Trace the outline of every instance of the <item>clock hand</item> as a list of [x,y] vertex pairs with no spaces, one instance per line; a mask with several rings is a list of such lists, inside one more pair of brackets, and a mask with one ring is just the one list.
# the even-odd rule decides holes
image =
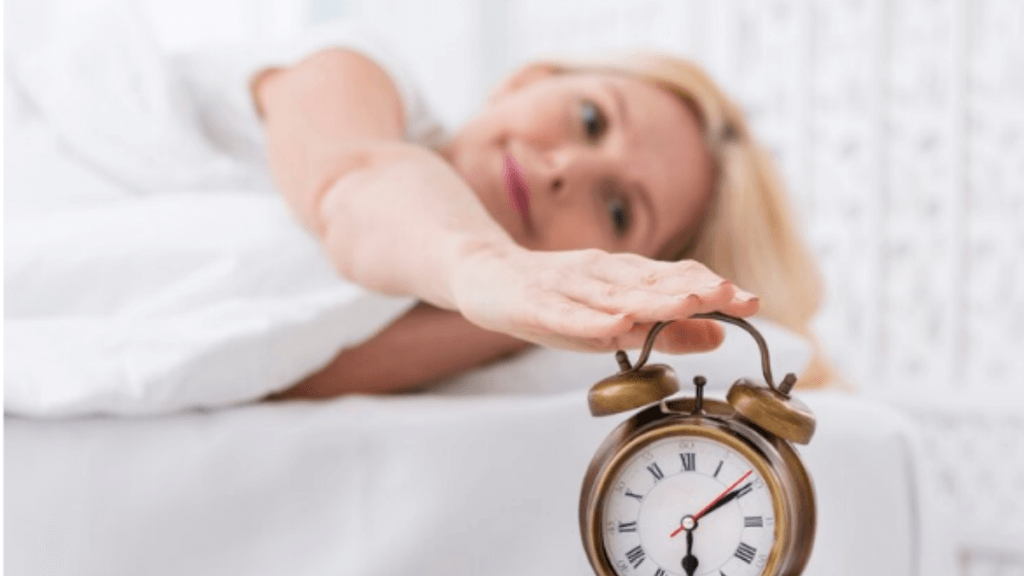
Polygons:
[[692,527],[686,530],[687,534],[687,552],[681,562],[682,567],[688,576],[693,576],[699,564],[698,559],[692,554],[693,538],[693,531],[696,527],[696,523]]
[[[748,471],[720,494],[699,512],[693,515],[692,517],[694,521],[698,520],[711,509],[721,500],[727,496],[738,485],[752,473],[752,469]],[[674,537],[685,529],[682,525],[670,534],[670,538]]]
[[706,515],[723,506],[737,497],[743,489],[750,485],[750,482],[744,486],[733,491],[710,506],[706,510],[702,511],[702,515]]

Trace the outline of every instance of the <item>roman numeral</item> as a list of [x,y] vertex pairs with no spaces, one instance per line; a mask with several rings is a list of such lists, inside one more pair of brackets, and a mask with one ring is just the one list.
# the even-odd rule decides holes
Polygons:
[[658,568],[655,573],[654,576],[666,576],[666,572],[663,569],[659,568]]
[[645,557],[645,554],[641,546],[637,546],[626,553],[627,560],[631,563],[634,569],[638,567],[643,561]]
[[745,543],[741,542],[734,555],[741,560],[750,565],[756,554],[756,548],[753,547]]
[[695,471],[695,453],[689,452],[685,453],[680,453],[680,455],[682,462],[683,471],[690,472]]
[[744,527],[763,527],[763,520],[761,516],[748,516],[744,518]]
[[656,481],[663,479],[664,475],[657,463],[655,462],[648,466],[647,465],[647,470],[653,475]]
[[638,494],[633,493],[628,488],[625,492],[625,496],[631,497],[637,499],[638,501],[642,501],[643,496]]
[[717,478],[718,475],[721,469],[724,462],[725,461],[721,460],[720,461],[714,473],[713,477]]
[[634,522],[629,522],[625,523],[619,522],[618,526],[618,530],[620,533],[629,532],[637,532],[637,524],[634,520]]
[[736,496],[736,499],[742,498],[742,497],[751,492],[753,488],[751,483],[747,483],[747,484],[740,488]]

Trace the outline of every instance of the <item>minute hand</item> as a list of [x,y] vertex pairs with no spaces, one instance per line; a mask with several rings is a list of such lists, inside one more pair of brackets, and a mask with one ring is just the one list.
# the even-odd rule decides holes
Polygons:
[[716,502],[711,505],[694,517],[696,519],[706,515],[723,506],[736,498],[741,493],[749,487],[751,483],[748,483],[743,486],[731,492]]
[[698,520],[710,510],[717,508],[719,502],[727,497],[736,498],[732,491],[754,471],[752,470],[748,470],[745,474],[738,479],[721,494],[710,503],[703,509],[693,516],[694,520]]

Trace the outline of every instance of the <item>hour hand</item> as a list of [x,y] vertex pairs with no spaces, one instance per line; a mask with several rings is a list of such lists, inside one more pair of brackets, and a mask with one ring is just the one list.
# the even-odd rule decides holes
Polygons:
[[681,565],[687,576],[693,576],[699,564],[699,560],[692,554],[693,540],[693,528],[687,529],[687,552],[681,561]]

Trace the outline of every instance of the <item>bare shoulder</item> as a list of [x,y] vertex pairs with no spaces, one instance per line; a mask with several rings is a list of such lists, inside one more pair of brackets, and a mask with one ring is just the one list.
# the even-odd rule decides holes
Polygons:
[[253,98],[259,110],[264,113],[273,107],[273,102],[285,94],[300,92],[308,98],[330,102],[335,109],[355,107],[376,121],[391,125],[392,131],[404,125],[405,121],[400,93],[393,79],[383,67],[371,58],[359,52],[343,48],[328,48],[311,54],[291,67],[267,69],[254,78],[251,87]]
[[371,58],[359,52],[343,48],[329,48],[314,53],[298,63],[295,68],[305,68],[309,71],[326,78],[337,77],[344,79],[357,81],[361,83],[365,82],[370,87],[392,93],[397,97],[398,91],[387,71]]

